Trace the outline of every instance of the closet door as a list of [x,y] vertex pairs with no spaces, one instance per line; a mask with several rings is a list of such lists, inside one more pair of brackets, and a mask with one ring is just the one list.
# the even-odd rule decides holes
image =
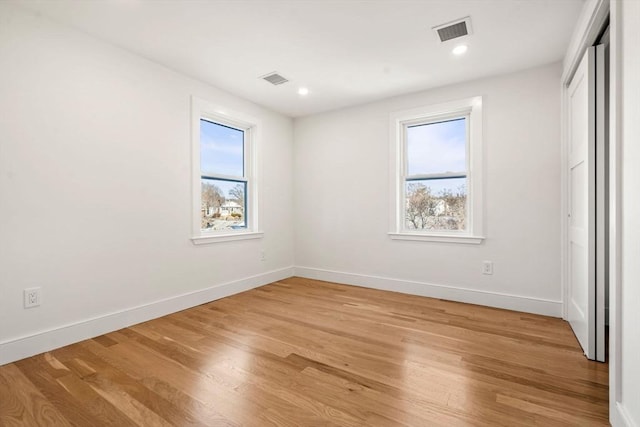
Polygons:
[[595,254],[596,250],[595,239],[595,140],[596,136],[595,93],[595,47],[587,50],[568,88],[568,138],[569,146],[568,165],[569,187],[568,250],[568,320],[587,358],[594,359],[596,355],[596,315]]

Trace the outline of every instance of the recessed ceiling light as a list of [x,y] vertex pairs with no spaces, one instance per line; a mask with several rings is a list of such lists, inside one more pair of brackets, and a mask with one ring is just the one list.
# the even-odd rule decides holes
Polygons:
[[461,55],[465,53],[467,51],[468,47],[467,45],[457,45],[452,51],[453,54],[456,55]]
[[302,96],[305,96],[309,94],[309,89],[305,87],[300,87],[298,90],[298,94]]

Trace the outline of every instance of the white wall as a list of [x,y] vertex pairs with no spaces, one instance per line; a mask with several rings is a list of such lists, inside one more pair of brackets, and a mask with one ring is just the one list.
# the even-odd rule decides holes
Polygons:
[[620,389],[619,404],[628,426],[640,426],[640,333],[638,328],[640,324],[640,146],[640,52],[638,48],[640,44],[640,30],[638,26],[640,19],[640,2],[633,0],[617,2],[621,10],[616,14],[620,25],[621,42],[620,46],[622,89],[618,95],[622,97],[621,104],[622,186],[622,261],[621,287],[617,304],[621,344],[619,373]]
[[[294,120],[294,185],[296,274],[306,276],[555,315],[561,316],[560,253],[560,63],[526,71],[399,97],[367,105]],[[471,97],[483,95],[485,183],[485,242],[480,245],[466,245],[423,242],[393,241],[387,236],[389,220],[389,112]],[[494,276],[481,275],[482,260],[494,261]]]
[[[113,46],[0,2],[0,363],[111,329],[291,275],[293,262],[292,199],[292,120],[179,74]],[[194,247],[191,241],[190,95],[260,118],[262,125],[260,190],[264,201],[260,217],[264,239]],[[42,286],[43,299],[41,307],[23,310],[23,288]],[[267,260],[260,262],[260,250],[266,250]]]

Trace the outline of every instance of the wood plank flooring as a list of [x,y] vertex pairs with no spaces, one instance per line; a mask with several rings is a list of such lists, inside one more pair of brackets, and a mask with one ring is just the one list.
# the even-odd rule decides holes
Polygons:
[[608,425],[608,365],[586,361],[566,321],[553,318],[298,278],[292,278],[0,367],[0,426],[433,426],[515,426],[524,425],[567,426]]

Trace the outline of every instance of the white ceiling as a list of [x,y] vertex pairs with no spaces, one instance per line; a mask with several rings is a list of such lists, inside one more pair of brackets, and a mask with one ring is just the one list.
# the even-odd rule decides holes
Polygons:
[[[584,0],[208,0],[18,0],[17,3],[183,73],[292,117],[297,117],[491,75],[505,73],[562,60]],[[441,43],[431,28],[467,16],[471,16],[473,32],[465,41],[470,50],[461,58],[450,54],[457,41]],[[274,86],[258,78],[275,70],[291,81],[283,85]],[[307,86],[311,93],[303,98],[296,93],[299,86]]]

